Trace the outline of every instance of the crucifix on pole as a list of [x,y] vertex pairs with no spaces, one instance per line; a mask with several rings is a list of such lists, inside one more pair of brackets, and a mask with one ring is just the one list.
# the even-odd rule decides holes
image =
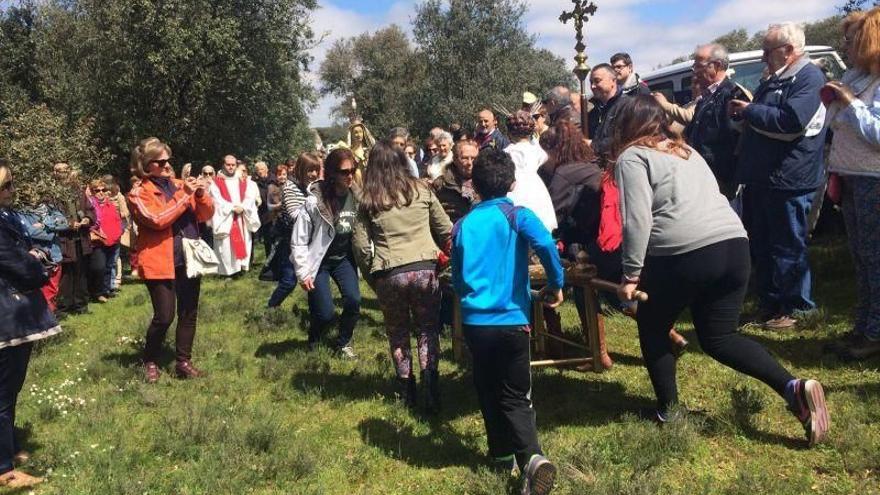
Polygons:
[[572,0],[574,7],[571,12],[564,12],[560,15],[559,20],[566,25],[568,20],[573,20],[576,33],[576,40],[577,42],[575,46],[576,54],[574,58],[577,64],[573,70],[580,82],[581,118],[581,127],[584,138],[589,139],[588,123],[588,104],[586,92],[586,79],[590,72],[590,68],[586,62],[588,57],[585,53],[586,46],[583,41],[584,38],[583,33],[584,24],[595,14],[597,7],[592,1],[586,0]]

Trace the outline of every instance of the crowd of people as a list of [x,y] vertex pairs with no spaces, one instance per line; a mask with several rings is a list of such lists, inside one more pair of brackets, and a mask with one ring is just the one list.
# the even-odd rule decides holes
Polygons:
[[[738,331],[751,276],[759,311],[747,318],[770,330],[790,329],[815,308],[807,246],[810,210],[827,178],[829,197],[842,205],[856,271],[858,299],[852,331],[830,349],[857,360],[880,353],[880,54],[880,8],[846,17],[842,29],[851,69],[841,81],[829,82],[804,53],[804,30],[792,23],[770,25],[762,42],[766,74],[753,95],[730,79],[728,51],[718,43],[699,46],[693,56],[694,101],[684,106],[671,103],[640,80],[629,54],[619,53],[591,70],[588,120],[582,122],[581,99],[562,86],[551,89],[540,99],[525,92],[521,109],[501,115],[490,106],[476,111],[473,135],[458,125],[433,129],[420,146],[399,126],[377,141],[361,121],[351,124],[346,141],[300,155],[273,169],[258,161],[252,178],[247,165],[230,155],[194,176],[189,165],[176,176],[169,145],[153,137],[141,141],[131,152],[131,189],[126,196],[112,176],[92,180],[84,190],[68,163],[54,164],[54,177],[70,186],[70,194],[14,210],[13,164],[0,161],[0,307],[0,482],[14,487],[39,481],[14,467],[24,458],[13,432],[16,399],[26,372],[32,342],[59,332],[58,319],[87,311],[88,302],[105,303],[118,292],[122,274],[120,247],[125,248],[133,273],[144,280],[154,311],[143,352],[145,380],[153,384],[161,378],[157,357],[176,313],[176,376],[186,379],[205,375],[192,361],[202,272],[235,278],[250,269],[256,243],[262,242],[268,258],[260,278],[277,282],[266,306],[277,309],[299,284],[308,295],[308,346],[314,350],[336,324],[335,348],[341,358],[357,359],[352,344],[360,313],[362,277],[373,290],[381,308],[401,404],[433,414],[441,409],[440,335],[458,301],[465,339],[473,357],[473,379],[488,438],[489,455],[498,468],[522,472],[524,494],[546,494],[552,490],[557,468],[541,452],[531,400],[530,355],[531,292],[528,263],[540,262],[548,277],[538,296],[551,316],[564,299],[564,262],[585,251],[603,279],[619,281],[618,300],[605,300],[609,310],[635,311],[641,349],[657,401],[655,420],[665,423],[677,402],[676,351],[669,334],[683,310],[690,309],[698,341],[708,356],[770,386],[804,427],[810,446],[824,441],[830,424],[823,389],[818,380],[795,377],[756,342]],[[341,294],[341,315],[337,318],[330,280]],[[651,297],[633,309],[636,291],[646,291]],[[611,367],[601,334],[603,366]]]

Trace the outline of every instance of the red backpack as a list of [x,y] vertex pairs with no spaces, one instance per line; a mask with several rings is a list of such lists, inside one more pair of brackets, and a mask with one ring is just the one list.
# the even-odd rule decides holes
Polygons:
[[618,249],[622,242],[622,220],[620,210],[620,205],[619,190],[614,181],[613,175],[607,170],[603,174],[601,184],[600,214],[599,231],[597,239],[597,243],[600,249],[604,252],[612,252]]

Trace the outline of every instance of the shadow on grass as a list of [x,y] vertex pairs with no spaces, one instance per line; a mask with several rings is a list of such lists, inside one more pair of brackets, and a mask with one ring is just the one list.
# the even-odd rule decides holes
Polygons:
[[261,344],[257,349],[255,353],[255,357],[262,358],[269,356],[273,356],[279,358],[294,352],[303,352],[308,350],[308,342],[305,340],[292,339],[278,342],[269,342]]
[[390,457],[404,462],[415,467],[436,469],[453,466],[464,466],[475,472],[484,462],[486,458],[463,443],[461,435],[443,425],[433,424],[429,433],[425,435],[414,434],[412,426],[395,424],[385,419],[369,418],[358,423],[358,429],[363,442],[380,450]]

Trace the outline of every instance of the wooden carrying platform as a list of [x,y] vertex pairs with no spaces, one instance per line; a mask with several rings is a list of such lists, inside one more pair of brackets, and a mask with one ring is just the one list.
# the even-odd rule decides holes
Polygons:
[[[552,331],[548,330],[548,323],[545,319],[545,308],[534,290],[532,313],[534,322],[531,335],[533,350],[531,366],[536,367],[554,366],[559,367],[571,367],[581,371],[601,372],[605,369],[601,362],[600,353],[600,329],[604,331],[604,323],[600,310],[596,290],[616,290],[616,285],[596,278],[596,267],[588,263],[586,253],[580,252],[577,263],[564,262],[566,287],[582,287],[583,308],[585,314],[580,323],[583,342],[577,342],[562,336],[560,330]],[[458,298],[454,296],[453,343],[454,358],[459,364],[468,360],[462,325],[460,303]],[[546,286],[547,280],[543,267],[539,265],[531,265],[529,269],[530,279],[533,288]],[[587,355],[582,357],[565,358],[565,348],[574,349],[573,354]]]

